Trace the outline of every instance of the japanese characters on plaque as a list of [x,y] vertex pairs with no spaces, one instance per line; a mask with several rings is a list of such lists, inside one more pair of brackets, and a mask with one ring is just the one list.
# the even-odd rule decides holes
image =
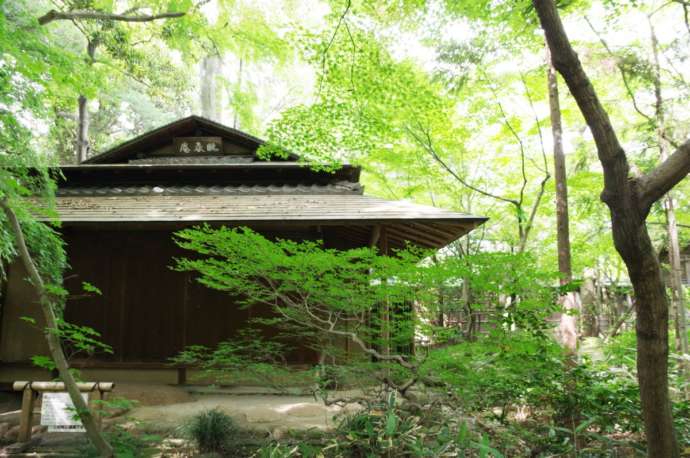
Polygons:
[[[48,432],[86,432],[80,420],[75,417],[75,409],[69,394],[65,392],[46,392],[42,394],[41,419],[41,425],[48,426]],[[86,403],[88,401],[88,393],[81,393]]]
[[181,155],[217,155],[223,153],[222,142],[222,137],[175,137],[173,143],[173,147],[176,154]]

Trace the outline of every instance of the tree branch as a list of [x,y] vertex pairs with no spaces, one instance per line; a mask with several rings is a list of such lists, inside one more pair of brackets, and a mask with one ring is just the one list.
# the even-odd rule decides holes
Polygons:
[[627,75],[623,67],[621,66],[619,57],[615,54],[608,44],[591,22],[587,16],[584,16],[585,21],[593,32],[597,37],[602,45],[609,55],[615,62],[623,81],[624,86],[629,97],[636,112],[646,119],[650,124],[654,124],[654,119],[649,115],[642,111],[637,102],[637,100],[631,87],[630,86]]
[[461,177],[439,156],[434,147],[428,132],[425,132],[425,139],[420,138],[411,128],[405,128],[408,132],[432,157],[439,164],[453,177],[464,186],[471,190],[488,197],[518,206],[520,205],[516,200],[500,196],[478,188],[469,183]]
[[653,170],[642,177],[638,178],[641,200],[641,205],[646,209],[650,208],[652,204],[658,200],[684,178],[690,173],[690,140],[687,140],[670,156]]
[[[636,112],[646,120],[652,127],[656,127],[656,120],[650,115],[644,112],[640,107],[628,80],[628,76],[624,68],[621,64],[619,58],[613,51],[605,40],[595,28],[587,16],[583,17],[590,28],[597,36],[602,45],[610,56],[616,62],[616,66],[622,78],[623,84]],[[678,144],[673,141],[663,130],[660,135],[673,146],[678,148]]]
[[631,315],[635,308],[635,302],[631,301],[630,303],[623,313],[615,323],[608,335],[605,336],[603,340],[607,342],[618,334],[622,326],[628,319]]
[[543,170],[534,162],[535,167],[539,169],[544,172],[545,176],[550,176],[550,173],[548,171],[548,164],[546,151],[543,137],[542,128],[539,118],[534,105],[533,99],[530,92],[526,81],[524,75],[520,72],[521,81],[525,90],[525,94],[527,98],[537,126],[537,130],[539,139],[542,156],[543,164]]
[[[322,55],[321,70],[321,78],[319,84],[318,94],[320,94],[326,74],[326,63],[327,55],[330,49],[334,42],[338,32],[341,26],[344,22],[347,15],[350,10],[351,6],[351,0],[347,0],[345,8],[341,14],[334,30],[329,41],[326,46]],[[347,31],[350,32],[348,27]]]
[[177,12],[163,13],[152,15],[132,15],[104,13],[100,12],[79,10],[63,12],[51,9],[48,13],[38,18],[38,24],[45,25],[56,20],[75,20],[79,19],[94,20],[107,20],[127,22],[148,22],[161,19],[178,18],[184,16],[186,12]]
[[[545,187],[551,176],[548,170],[548,163],[546,155],[546,151],[543,138],[541,125],[537,114],[529,88],[525,79],[524,75],[520,73],[521,80],[525,89],[525,93],[534,116],[538,131],[544,168],[542,169],[544,176],[540,183],[540,187],[535,200],[532,206],[529,217],[524,223],[524,227],[521,239],[518,248],[519,252],[523,252],[526,246],[527,240],[535,219],[538,208],[545,192]],[[539,168],[535,162],[535,166],[539,169]]]
[[[521,207],[524,202],[524,194],[528,183],[525,164],[526,158],[526,154],[524,144],[521,138],[510,122],[505,111],[495,88],[489,79],[486,73],[482,72],[485,79],[494,98],[504,123],[504,124],[508,129],[517,142],[519,147],[521,162],[521,167],[522,183],[519,194],[519,198],[516,203]],[[522,216],[520,212],[518,215],[519,224],[519,228],[522,236],[523,226]]]
[[[647,224],[650,225],[659,225],[666,226],[666,224],[665,222],[647,221]],[[690,229],[690,225],[682,224],[678,223],[677,225],[678,227]]]
[[527,241],[535,219],[538,208],[545,192],[546,185],[550,178],[550,174],[547,173],[540,183],[540,187],[535,200],[533,204],[531,209],[530,214],[525,224],[523,232],[518,248],[519,252],[522,253],[526,246]]
[[672,2],[681,5],[681,6],[683,10],[685,26],[689,33],[690,33],[690,13],[689,11],[690,3],[684,0],[672,0]]
[[602,199],[608,202],[617,196],[627,192],[628,186],[629,165],[624,151],[616,135],[610,120],[581,64],[577,55],[570,43],[553,0],[532,0],[536,10],[550,50],[554,66],[564,78],[583,115],[596,143],[599,158],[604,166],[605,189]]
[[[386,355],[380,353],[366,344],[356,333],[335,329],[335,323],[331,323],[325,328],[314,323],[304,322],[298,320],[286,313],[281,309],[277,307],[277,311],[286,319],[300,324],[309,326],[315,330],[339,336],[348,337],[351,341],[359,346],[362,351],[381,361],[393,361],[405,368],[416,372],[417,368],[416,365],[410,363],[401,355],[396,354]],[[321,318],[316,321],[325,322]]]

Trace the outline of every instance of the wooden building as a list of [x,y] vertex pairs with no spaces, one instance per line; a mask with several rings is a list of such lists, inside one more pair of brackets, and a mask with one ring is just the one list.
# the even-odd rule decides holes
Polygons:
[[[102,296],[70,299],[65,313],[68,322],[90,326],[102,333],[102,340],[113,347],[114,355],[96,355],[86,360],[76,360],[74,365],[92,371],[87,376],[113,380],[175,382],[176,372],[166,360],[190,344],[213,345],[232,336],[251,316],[266,312],[255,308],[238,309],[229,295],[205,288],[193,280],[192,274],[172,271],[173,257],[187,255],[172,242],[171,233],[198,223],[250,227],[266,235],[300,240],[321,239],[326,246],[341,249],[368,246],[374,237],[381,250],[402,247],[407,241],[426,247],[441,247],[469,232],[486,219],[426,206],[365,196],[359,182],[360,168],[347,165],[332,173],[315,171],[291,157],[284,160],[262,161],[255,154],[262,140],[194,115],[153,130],[75,166],[63,166],[57,201],[70,267],[65,279],[69,291],[78,292],[83,281],[100,288]],[[48,354],[40,328],[19,319],[27,315],[41,321],[34,291],[25,281],[26,274],[19,263],[12,264],[3,290],[0,332],[0,377],[4,380],[39,377],[28,361],[34,355]],[[313,363],[315,356],[305,349],[290,356],[294,363]]]

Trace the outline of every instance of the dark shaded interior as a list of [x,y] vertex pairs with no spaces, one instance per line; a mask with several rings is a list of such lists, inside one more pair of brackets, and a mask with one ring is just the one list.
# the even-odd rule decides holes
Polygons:
[[[247,325],[250,318],[272,316],[266,306],[258,305],[243,307],[231,295],[205,287],[196,281],[192,273],[171,270],[175,257],[191,256],[191,253],[176,246],[169,231],[150,230],[146,231],[83,231],[66,229],[64,233],[71,267],[67,274],[66,285],[72,296],[67,305],[65,317],[68,322],[91,327],[102,333],[102,341],[113,347],[114,354],[100,353],[89,358],[93,362],[135,362],[139,363],[165,362],[188,345],[213,346],[236,335],[238,331]],[[288,355],[288,362],[296,364],[316,363],[317,358],[315,352],[299,342],[288,342],[295,350]],[[305,232],[269,233],[265,235],[297,238],[302,240],[316,236]],[[81,282],[88,282],[101,290],[102,295],[83,294]],[[262,332],[266,338],[275,335],[276,329],[264,328]],[[76,358],[85,362],[82,355]]]

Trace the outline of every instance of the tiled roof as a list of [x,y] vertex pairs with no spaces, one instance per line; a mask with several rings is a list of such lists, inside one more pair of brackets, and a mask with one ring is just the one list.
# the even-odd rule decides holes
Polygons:
[[346,181],[342,181],[326,185],[230,185],[226,186],[192,185],[173,186],[163,185],[120,186],[104,186],[100,187],[88,186],[61,186],[57,192],[58,196],[124,196],[147,195],[232,195],[291,194],[362,194],[362,186],[358,183],[354,183]]

